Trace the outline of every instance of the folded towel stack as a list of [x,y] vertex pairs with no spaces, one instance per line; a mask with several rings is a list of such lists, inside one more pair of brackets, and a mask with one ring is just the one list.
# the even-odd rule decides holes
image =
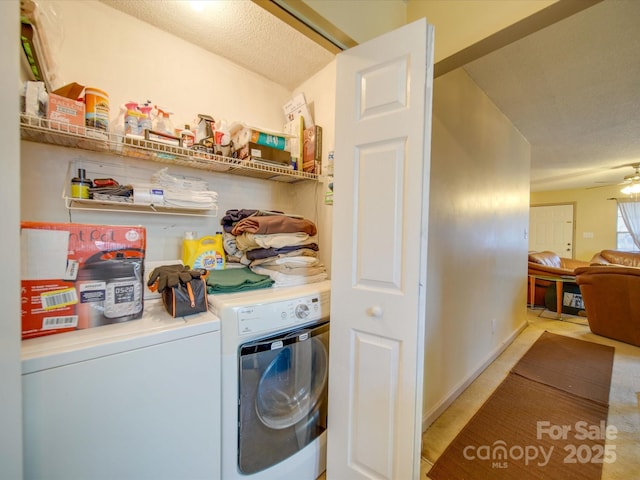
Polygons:
[[317,228],[313,222],[298,215],[290,215],[280,212],[242,209],[240,210],[228,210],[221,222],[224,232],[224,244],[228,262],[246,265],[255,273],[269,276],[274,282],[273,287],[298,285],[322,281],[327,278],[326,267],[318,259]]
[[208,294],[232,293],[236,292],[266,288],[271,287],[274,282],[268,275],[264,275],[252,272],[248,267],[233,268],[222,270],[210,270],[206,281]]
[[163,190],[164,205],[183,208],[214,208],[217,204],[217,193],[208,189],[208,185],[206,181],[196,177],[175,176],[168,173],[167,168],[163,168],[152,176],[151,180],[153,185],[159,186]]

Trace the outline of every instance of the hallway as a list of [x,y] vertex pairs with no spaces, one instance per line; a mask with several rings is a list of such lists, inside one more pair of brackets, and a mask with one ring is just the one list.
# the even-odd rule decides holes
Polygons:
[[640,457],[636,454],[640,443],[640,347],[618,342],[590,333],[586,318],[567,315],[561,320],[546,317],[551,316],[549,311],[529,310],[527,326],[507,349],[474,381],[424,433],[422,439],[421,479],[428,479],[428,472],[433,464],[473,415],[482,405],[521,357],[545,330],[556,334],[565,335],[588,341],[614,346],[615,353],[609,402],[608,425],[614,425],[618,431],[617,438],[610,443],[615,444],[616,462],[603,464],[602,480],[620,480],[634,478],[640,470]]

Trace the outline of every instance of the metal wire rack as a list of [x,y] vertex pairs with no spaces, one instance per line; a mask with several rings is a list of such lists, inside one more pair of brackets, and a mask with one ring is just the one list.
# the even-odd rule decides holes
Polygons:
[[241,160],[194,150],[162,142],[108,133],[87,127],[72,125],[29,115],[20,115],[21,139],[36,142],[108,153],[133,158],[139,158],[161,163],[184,166],[197,169],[224,173],[287,183],[294,183],[302,181],[317,181],[319,177],[315,174],[298,171],[282,167],[256,163],[251,160]]

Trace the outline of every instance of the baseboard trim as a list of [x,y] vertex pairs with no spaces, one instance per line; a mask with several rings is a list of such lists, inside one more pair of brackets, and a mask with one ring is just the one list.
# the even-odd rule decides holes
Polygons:
[[524,321],[509,337],[499,345],[477,369],[472,372],[470,376],[465,379],[452,390],[443,400],[430,410],[423,412],[422,419],[422,429],[423,433],[457,398],[491,363],[504,351],[527,326],[527,321]]

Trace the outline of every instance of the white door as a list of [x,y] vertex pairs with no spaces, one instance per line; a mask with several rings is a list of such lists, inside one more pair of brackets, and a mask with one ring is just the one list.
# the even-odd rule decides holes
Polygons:
[[530,234],[529,239],[529,250],[538,251],[553,251],[562,257],[573,258],[573,238],[574,232],[573,225],[574,210],[572,204],[567,204],[563,205],[537,206],[530,207],[529,230]]
[[433,29],[423,19],[337,55],[337,71],[334,206],[332,270],[327,479],[418,479],[420,463],[424,341],[428,196],[430,164],[431,103],[433,79]]

